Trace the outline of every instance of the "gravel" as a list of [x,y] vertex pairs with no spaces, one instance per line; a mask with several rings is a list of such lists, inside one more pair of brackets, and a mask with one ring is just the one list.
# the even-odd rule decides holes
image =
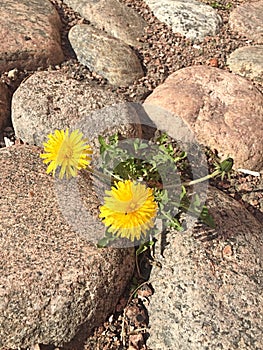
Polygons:
[[[213,37],[208,37],[202,42],[188,40],[178,34],[174,34],[168,27],[155,18],[145,3],[141,0],[119,0],[128,6],[134,8],[148,23],[145,34],[141,41],[141,46],[134,49],[140,59],[146,75],[127,88],[114,88],[119,94],[123,94],[127,101],[143,102],[147,96],[171,74],[179,69],[193,65],[201,65],[205,64],[227,70],[226,61],[229,54],[239,47],[254,44],[251,40],[230,31],[228,23],[229,14],[232,9],[242,3],[248,2],[251,0],[219,0],[215,1],[205,0],[200,1],[216,7],[224,22],[219,34]],[[127,288],[126,293],[120,301],[115,314],[110,316],[109,320],[95,330],[93,335],[86,340],[85,329],[69,344],[60,350],[130,349],[147,349],[146,345],[147,333],[147,298],[152,292],[149,285],[145,284],[139,289],[137,298],[131,298],[132,283]],[[50,70],[62,70],[71,77],[81,81],[85,80],[93,81],[107,89],[113,89],[104,79],[77,62],[76,57],[69,43],[67,36],[69,29],[77,23],[88,23],[86,20],[65,5],[62,0],[50,0],[56,7],[61,17],[63,25],[62,36],[62,45],[66,60],[59,66],[49,67]],[[263,176],[254,176],[236,172],[230,180],[222,182],[214,179],[211,184],[228,193],[239,201],[260,220],[263,220]],[[22,81],[32,72],[20,71],[13,77],[8,77],[8,72],[4,72],[1,78],[9,87],[12,94]],[[0,141],[0,147],[4,146],[3,135],[16,142],[11,123],[5,130]],[[148,272],[149,268],[147,257],[144,256],[141,262],[143,268]],[[40,350],[54,350],[53,346],[40,346]],[[257,82],[252,83],[263,93],[263,87]],[[138,283],[146,281],[135,274]],[[127,333],[121,341],[121,334]]]

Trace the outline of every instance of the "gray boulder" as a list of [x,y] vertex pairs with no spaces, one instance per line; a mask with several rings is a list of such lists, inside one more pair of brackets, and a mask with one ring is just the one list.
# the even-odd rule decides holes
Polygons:
[[139,46],[140,44],[139,40],[144,34],[144,30],[146,23],[133,9],[123,4],[117,0],[102,0],[98,1],[82,0],[67,0],[64,2],[82,15],[85,19],[89,21],[97,28],[105,31],[112,36],[117,38],[132,46]]
[[202,226],[191,229],[183,233],[171,232],[164,238],[167,243],[161,255],[162,247],[159,241],[156,247],[156,257],[162,267],[153,266],[150,279],[154,291],[148,308],[150,324],[150,336],[147,343],[152,350],[172,350],[176,349],[199,350],[209,349],[214,350],[245,349],[243,350],[261,349],[263,329],[263,272],[263,243],[262,238],[263,226],[244,208],[236,201],[214,188],[210,188],[208,195],[208,206],[217,226],[215,230]]
[[96,29],[89,25],[83,24],[79,25],[76,25],[69,30],[69,40],[76,54],[79,61],[90,69],[108,80],[110,84],[117,86],[126,86],[133,83],[136,80],[144,76],[144,73],[140,62],[134,51],[126,44],[120,40],[109,35],[103,31]]
[[12,120],[17,138],[21,138],[24,142],[41,146],[46,139],[48,134],[53,132],[55,129],[80,128],[88,138],[94,146],[98,145],[97,138],[99,134],[106,135],[112,134],[118,132],[124,137],[135,137],[141,135],[141,129],[137,115],[128,107],[125,104],[122,97],[109,89],[104,88],[88,82],[79,82],[70,78],[65,74],[58,72],[37,72],[19,86],[13,96],[12,103]]
[[171,27],[174,33],[179,33],[190,39],[196,39],[203,40],[205,36],[214,35],[218,32],[222,22],[221,18],[213,8],[199,1],[193,0],[172,0],[174,1],[166,0],[145,0],[146,4],[150,7],[154,14],[160,21],[165,23]]
[[256,46],[247,46],[239,48],[232,52],[227,60],[227,64],[232,72],[248,78],[254,79],[260,82],[263,82],[263,45],[258,45]]

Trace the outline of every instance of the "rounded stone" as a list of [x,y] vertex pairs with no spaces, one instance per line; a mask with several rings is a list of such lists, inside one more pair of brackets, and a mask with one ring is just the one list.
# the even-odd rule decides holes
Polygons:
[[262,234],[263,226],[237,201],[214,188],[210,188],[208,195],[208,207],[217,227],[212,229],[204,225],[198,225],[194,228],[183,232],[170,232],[165,235],[166,247],[159,239],[155,246],[155,257],[159,263],[153,266],[151,273],[151,284],[154,290],[148,307],[149,317],[149,338],[146,345],[156,350],[166,350],[182,349],[193,350],[216,349],[226,350],[233,349],[261,349],[263,329],[263,316],[262,312],[263,304],[262,292],[263,280],[263,253]]
[[260,82],[263,82],[263,46],[259,45],[255,46],[248,46],[239,48],[232,52],[227,60],[227,64],[232,72],[250,78],[254,79]]
[[[263,169],[263,156],[262,141],[263,119],[263,96],[253,85],[244,78],[217,68],[205,66],[194,66],[182,69],[170,75],[164,83],[155,89],[151,95],[145,100],[145,104],[157,105],[167,110],[176,116],[181,117],[195,135],[198,142],[218,151],[220,156],[224,158],[231,156],[234,160],[234,167],[255,170],[259,170]],[[172,131],[173,136],[177,133],[172,117],[168,118],[164,126],[161,116],[156,115],[154,122],[159,129],[166,129],[167,132]]]
[[45,0],[40,1],[36,0],[22,0],[16,1],[10,0],[6,0],[0,3],[1,20],[0,35],[0,72],[10,70],[16,68],[21,69],[34,70],[39,67],[58,64],[62,62],[64,58],[63,52],[61,46],[60,34],[61,24],[60,18],[55,8],[49,1]]
[[[59,198],[59,191],[72,186],[70,181],[58,181],[45,173],[46,168],[39,156],[43,149],[32,146],[23,145],[0,149],[1,184],[0,189],[0,256],[0,348],[28,348],[36,344],[43,344],[60,346],[71,340],[83,326],[87,335],[96,327],[103,323],[108,315],[113,312],[120,296],[133,273],[134,265],[134,249],[98,248],[91,241],[90,237],[100,236],[100,226],[98,216],[99,202],[92,188],[91,180],[87,176],[79,175],[77,179],[77,186],[82,205],[93,219],[95,223],[90,219],[81,234],[74,230],[69,220],[66,220]],[[73,194],[66,191],[63,198],[68,200],[68,206],[73,208]]]
[[263,43],[263,24],[262,26],[263,20],[263,1],[261,0],[259,1],[247,2],[238,6],[230,13],[229,22],[230,26],[233,31],[237,31],[240,34],[245,36],[249,39],[261,44]]
[[146,23],[141,16],[136,13],[132,8],[127,6],[116,0],[85,1],[73,0],[66,0],[65,2],[83,17],[91,23],[97,28],[106,32],[112,36],[117,38],[129,45],[134,46],[140,46],[139,40],[144,34],[144,30]]
[[126,86],[131,84],[136,80],[143,77],[144,73],[140,62],[134,51],[126,44],[122,41],[109,35],[104,32],[89,25],[82,24],[80,25],[76,25],[69,30],[69,40],[75,52],[80,63],[88,67],[90,70],[95,72],[108,80],[110,84],[117,86]]
[[100,87],[95,84],[87,82],[80,82],[70,78],[66,74],[59,72],[37,72],[21,84],[14,94],[12,101],[12,120],[16,136],[27,143],[41,146],[46,139],[49,133],[53,133],[55,129],[80,128],[88,139],[98,147],[97,138],[99,134],[106,136],[110,134],[118,133],[124,137],[138,137],[141,133],[141,127],[137,115],[123,102],[123,97],[107,88]]
[[173,1],[167,0],[145,0],[146,4],[150,7],[154,14],[160,21],[165,23],[172,28],[174,33],[179,33],[187,38],[195,40],[196,39],[203,40],[207,36],[217,34],[222,23],[222,19],[212,7],[195,0],[182,0],[184,1],[177,0]]

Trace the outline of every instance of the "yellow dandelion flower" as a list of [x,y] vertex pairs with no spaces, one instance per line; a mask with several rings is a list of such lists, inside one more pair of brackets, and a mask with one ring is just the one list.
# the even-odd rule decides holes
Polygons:
[[100,212],[99,216],[104,224],[109,227],[108,231],[119,237],[126,237],[132,241],[140,239],[142,235],[145,235],[147,230],[154,226],[154,219],[157,213],[157,203],[154,201],[153,190],[147,187],[143,184],[133,182],[130,180],[125,180],[127,181],[115,183],[115,187],[112,187],[111,191],[104,191],[109,196],[104,198],[104,205],[100,207]]
[[54,134],[48,134],[48,141],[44,145],[44,150],[46,153],[41,154],[40,157],[44,159],[44,163],[49,164],[47,168],[47,172],[48,174],[52,172],[54,177],[57,168],[60,168],[59,178],[62,179],[66,173],[67,178],[74,177],[77,175],[78,170],[86,168],[90,164],[92,151],[90,146],[87,144],[87,140],[83,138],[83,134],[78,130],[74,130],[70,134],[68,128],[66,131],[62,130],[55,130]]

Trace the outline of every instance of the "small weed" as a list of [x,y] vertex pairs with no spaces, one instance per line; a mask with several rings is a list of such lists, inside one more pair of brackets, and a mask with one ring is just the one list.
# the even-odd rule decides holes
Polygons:
[[216,1],[211,1],[209,5],[215,9],[222,10],[228,10],[232,8],[232,3],[228,3],[224,5],[225,4],[220,4],[220,3]]

